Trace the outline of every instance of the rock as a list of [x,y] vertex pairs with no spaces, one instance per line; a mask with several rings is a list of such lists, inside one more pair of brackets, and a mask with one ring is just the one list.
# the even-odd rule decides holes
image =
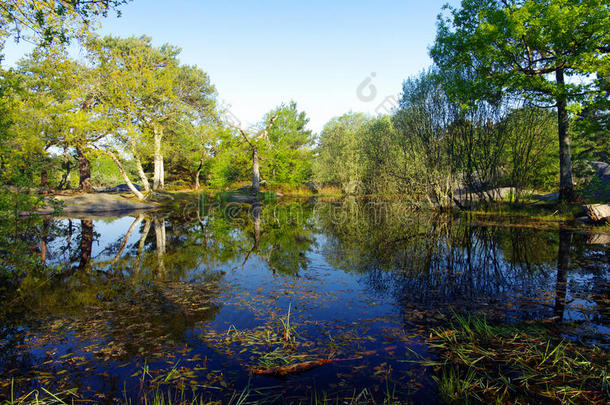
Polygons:
[[[93,187],[93,191],[97,193],[114,193],[131,192],[131,191],[127,185],[128,184],[122,184],[114,187]],[[142,191],[142,187],[136,184],[134,184],[134,186],[138,191]]]
[[584,191],[584,197],[600,200],[610,199],[610,164],[603,162],[594,161],[589,163],[590,167],[597,173],[587,182],[587,186]]
[[610,244],[610,234],[590,234],[587,240],[587,244],[603,245]]
[[610,179],[610,164],[603,162],[594,161],[589,163],[596,171],[597,169],[597,176],[601,179]]
[[606,221],[610,220],[610,204],[592,204],[590,205],[585,205],[584,207],[588,217],[595,222],[599,222]]
[[552,193],[544,195],[537,195],[536,197],[541,200],[546,201],[558,201],[559,199],[559,192],[554,192],[556,193]]
[[306,187],[312,192],[314,193],[318,193],[319,189],[318,188],[314,182],[307,182],[303,184]]
[[[84,194],[73,196],[57,196],[53,197],[54,200],[62,202],[64,206],[62,210],[62,215],[89,214],[96,214],[124,212],[155,209],[159,207],[157,204],[141,202],[127,199],[117,195],[99,194]],[[36,213],[46,215],[54,214],[54,210],[50,201],[48,201],[47,207],[37,210]],[[30,215],[32,212],[23,212],[19,215]]]

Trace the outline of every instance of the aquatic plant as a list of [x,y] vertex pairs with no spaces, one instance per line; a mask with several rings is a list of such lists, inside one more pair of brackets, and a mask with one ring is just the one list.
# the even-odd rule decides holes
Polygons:
[[596,347],[579,346],[556,337],[546,330],[535,326],[492,326],[484,318],[456,315],[454,320],[445,328],[433,330],[429,340],[430,346],[440,353],[440,359],[426,363],[437,371],[436,379],[443,400],[450,403],[480,402],[484,403],[529,402],[549,401],[558,403],[575,402],[604,403],[610,399],[608,394],[610,363],[608,353]]

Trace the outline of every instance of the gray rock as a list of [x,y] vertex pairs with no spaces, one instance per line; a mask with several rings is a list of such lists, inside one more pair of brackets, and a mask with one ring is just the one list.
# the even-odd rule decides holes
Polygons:
[[584,207],[588,217],[595,222],[601,222],[610,220],[610,204],[593,204],[589,205],[585,205]]
[[589,163],[591,167],[595,171],[595,175],[588,182],[588,184],[584,191],[584,196],[587,198],[592,198],[598,200],[610,200],[610,164],[595,161]]
[[312,192],[314,193],[318,193],[319,189],[314,182],[307,182],[303,184],[306,187]]
[[[129,192],[131,191],[128,186],[127,184],[122,184],[114,187],[95,187],[94,186],[93,191],[99,193],[116,193]],[[138,191],[142,191],[142,187],[136,184],[134,184],[134,186]]]

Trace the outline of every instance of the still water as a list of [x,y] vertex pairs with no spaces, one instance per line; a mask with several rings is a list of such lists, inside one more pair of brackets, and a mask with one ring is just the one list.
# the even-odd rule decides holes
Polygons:
[[[14,249],[2,263],[20,274],[6,290],[0,321],[0,400],[45,388],[55,393],[75,388],[74,403],[138,403],[156,393],[237,403],[240,395],[257,402],[308,403],[324,398],[341,400],[361,394],[374,401],[402,400],[419,403],[440,403],[434,370],[421,363],[436,356],[426,343],[432,329],[446,325],[455,313],[474,313],[499,324],[538,321],[556,324],[567,339],[610,348],[610,248],[607,235],[592,235],[566,224],[538,222],[511,217],[443,215],[412,211],[400,202],[346,199],[335,201],[304,200],[274,201],[256,205],[211,202],[201,197],[166,210],[111,218],[72,218],[35,220],[19,239],[23,250]],[[282,375],[259,375],[254,371],[323,360],[333,360]]]

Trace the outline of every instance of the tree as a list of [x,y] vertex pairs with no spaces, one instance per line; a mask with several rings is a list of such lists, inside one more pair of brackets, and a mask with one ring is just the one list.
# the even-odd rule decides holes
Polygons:
[[269,142],[268,134],[270,129],[273,125],[277,117],[275,116],[271,116],[266,119],[266,126],[253,134],[249,134],[247,131],[240,127],[230,124],[230,126],[237,130],[245,142],[247,143],[252,154],[252,189],[251,191],[254,196],[258,196],[260,189],[260,172],[259,149],[263,141]]
[[610,162],[610,127],[610,76],[599,77],[596,82],[598,93],[593,99],[578,115],[574,123],[575,147],[575,156],[583,160]]
[[24,40],[45,46],[54,45],[63,45],[69,43],[72,38],[81,38],[88,31],[97,17],[106,17],[110,10],[117,9],[120,5],[125,4],[128,0],[3,0],[0,4],[0,41],[9,36],[13,36],[16,41]]
[[360,139],[358,134],[368,119],[363,113],[350,113],[334,118],[325,125],[320,136],[318,147],[316,151],[317,155],[314,162],[314,171],[316,181],[326,184],[345,188],[349,183],[361,181],[362,175],[362,168],[360,162]]
[[153,160],[153,190],[163,189],[164,185],[164,153],[166,137],[176,133],[175,129],[185,122],[201,125],[216,120],[215,98],[216,92],[207,74],[195,66],[180,66],[177,57],[180,51],[177,47],[166,44],[159,47],[154,47],[149,37],[132,37],[123,39],[109,36],[102,39],[94,38],[88,44],[91,58],[103,82],[103,102],[112,107],[112,114],[115,120],[120,122],[121,130],[115,132],[116,141],[132,153],[138,167],[138,171],[146,190],[148,182],[140,161],[140,156],[152,150]]
[[610,67],[610,6],[605,0],[463,0],[460,9],[449,8],[449,16],[440,16],[436,40],[430,52],[433,59],[445,76],[448,90],[453,96],[473,95],[496,103],[503,93],[519,94],[536,103],[555,108],[557,112],[560,166],[560,199],[566,200],[574,199],[570,147],[568,110],[572,103],[586,101],[589,94],[595,91],[593,82],[585,79],[591,75],[607,75]]
[[[90,155],[93,146],[107,135],[107,124],[99,102],[99,84],[92,70],[67,58],[51,57],[37,50],[27,58],[20,61],[18,70],[24,79],[23,84],[26,90],[22,108],[23,121],[21,127],[41,136],[46,148],[54,146],[64,150],[73,149],[78,161],[79,171],[79,190],[86,192],[92,192],[91,178]],[[38,119],[32,120],[32,115]]]
[[44,166],[44,162],[46,155],[45,146],[38,132],[30,129],[36,127],[39,131],[43,125],[35,114],[27,116],[23,112],[28,101],[24,77],[17,72],[0,70],[0,185],[8,184],[27,187],[31,187],[35,176]]
[[306,128],[309,120],[304,112],[299,112],[295,101],[286,104],[282,104],[267,114],[264,121],[268,126],[273,118],[273,122],[268,131],[268,147],[264,154],[266,163],[263,168],[267,179],[273,182],[288,184],[301,184],[311,176],[311,161],[313,138],[312,132]]

